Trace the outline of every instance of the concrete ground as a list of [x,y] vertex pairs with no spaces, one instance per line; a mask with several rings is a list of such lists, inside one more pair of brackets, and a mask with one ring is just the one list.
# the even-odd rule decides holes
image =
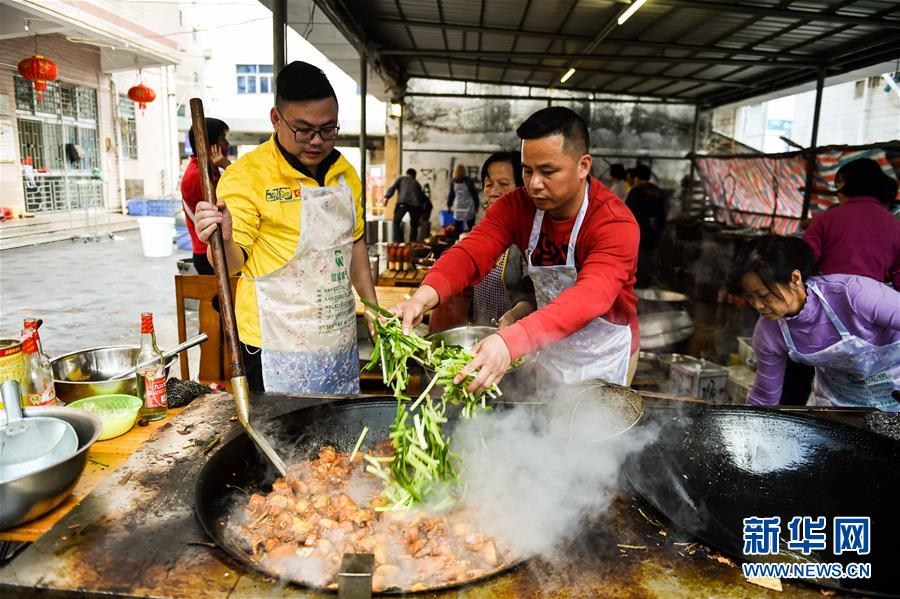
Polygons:
[[[175,249],[172,256],[161,258],[144,258],[139,231],[126,231],[111,238],[105,234],[97,241],[63,241],[0,251],[0,338],[17,337],[25,317],[40,317],[44,322],[40,331],[44,349],[51,358],[68,352],[103,346],[139,343],[140,312],[153,312],[159,348],[164,349],[177,345],[177,329],[174,280],[179,259],[191,257],[190,252]],[[188,332],[196,330],[196,311],[189,314]],[[192,364],[199,360],[199,349],[192,351]]]

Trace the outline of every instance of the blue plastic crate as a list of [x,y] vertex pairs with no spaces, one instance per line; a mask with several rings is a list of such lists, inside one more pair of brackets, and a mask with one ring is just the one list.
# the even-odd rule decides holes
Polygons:
[[192,240],[188,231],[187,227],[182,227],[176,226],[176,246],[178,249],[191,251],[193,247],[192,244]]
[[127,199],[127,211],[129,215],[136,216],[148,216],[148,200],[142,199]]
[[137,198],[127,200],[128,215],[139,216],[173,216],[182,209],[182,201],[179,199],[160,199]]

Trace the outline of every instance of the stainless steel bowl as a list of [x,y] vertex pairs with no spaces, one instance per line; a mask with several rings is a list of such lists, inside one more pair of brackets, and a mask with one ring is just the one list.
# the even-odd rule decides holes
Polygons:
[[[77,351],[57,357],[51,360],[54,376],[54,383],[57,397],[67,404],[77,400],[96,395],[121,394],[136,395],[136,382],[134,376],[113,381],[109,379],[133,366],[139,350],[139,346],[109,346]],[[166,377],[176,361],[178,357],[172,357],[166,366]]]
[[55,508],[66,499],[79,480],[86,464],[88,449],[99,437],[102,431],[102,421],[95,415],[83,410],[61,407],[38,407],[24,409],[24,417],[46,416],[65,420],[75,429],[79,442],[78,451],[66,460],[13,480],[0,484],[0,531],[37,518]]
[[[471,351],[475,344],[492,334],[496,333],[498,329],[494,327],[485,326],[467,325],[444,330],[429,335],[425,338],[438,346],[442,341],[445,345],[457,345]],[[534,353],[525,357],[523,361],[514,367],[509,369],[507,373],[498,385],[502,392],[506,393],[511,392],[521,393],[526,389],[532,389],[535,384],[528,372],[530,369],[524,367],[532,361]],[[426,366],[423,366],[426,381],[430,382],[434,375],[434,370]],[[439,390],[435,389],[432,393],[439,394]]]

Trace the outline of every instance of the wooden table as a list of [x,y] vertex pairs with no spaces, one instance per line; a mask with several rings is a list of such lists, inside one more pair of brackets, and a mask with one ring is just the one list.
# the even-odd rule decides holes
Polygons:
[[386,270],[379,274],[377,282],[377,286],[393,286],[416,287],[420,285],[427,274],[427,270],[421,269],[414,269],[405,271]]
[[158,430],[170,422],[183,408],[169,409],[169,416],[163,419],[151,422],[146,426],[135,425],[129,432],[121,436],[95,443],[88,451],[88,460],[84,471],[70,496],[59,506],[42,517],[5,531],[0,531],[0,541],[19,541],[32,542],[36,540],[67,514],[87,495],[123,463],[147,440]]
[[[386,309],[391,307],[400,302],[405,300],[412,293],[411,289],[403,287],[387,286],[376,286],[375,290],[379,306]],[[364,307],[354,289],[354,294],[356,302],[356,311],[357,315],[363,315]]]

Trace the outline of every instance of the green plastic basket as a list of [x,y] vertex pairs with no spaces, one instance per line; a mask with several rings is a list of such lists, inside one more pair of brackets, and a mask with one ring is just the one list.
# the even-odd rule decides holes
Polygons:
[[114,394],[110,395],[101,395],[89,397],[70,403],[67,407],[82,409],[93,413],[99,417],[103,424],[103,429],[98,441],[109,439],[125,434],[131,429],[138,417],[142,402],[138,397],[124,394]]

